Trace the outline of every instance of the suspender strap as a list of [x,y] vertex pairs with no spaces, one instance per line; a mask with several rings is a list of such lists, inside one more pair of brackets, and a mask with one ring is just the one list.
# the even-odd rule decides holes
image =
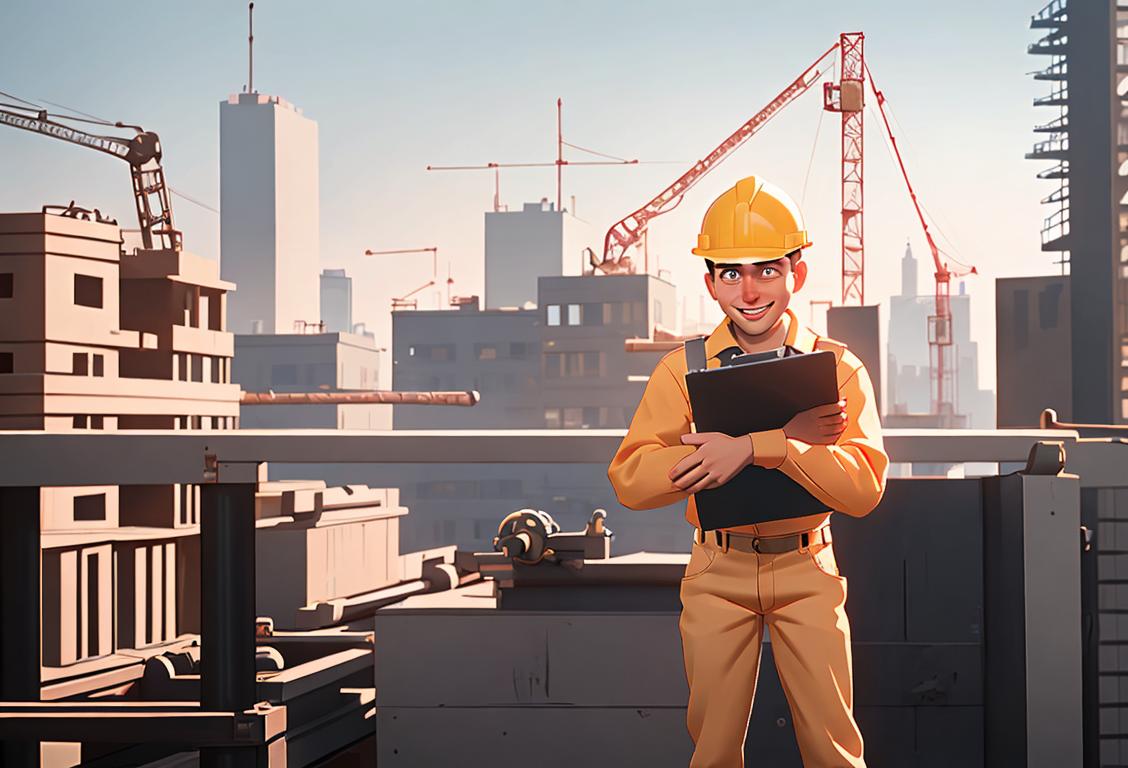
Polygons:
[[705,345],[706,337],[702,336],[697,338],[687,340],[683,343],[686,357],[687,371],[701,370],[707,368],[707,363],[705,349]]

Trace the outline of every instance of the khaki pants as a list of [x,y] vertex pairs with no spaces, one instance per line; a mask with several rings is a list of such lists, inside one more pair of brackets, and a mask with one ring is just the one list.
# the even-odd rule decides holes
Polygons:
[[775,555],[721,549],[709,533],[704,544],[695,543],[681,588],[682,612],[680,622],[685,668],[690,690],[687,725],[696,747],[690,768],[739,768],[744,765],[743,748],[756,687],[764,625],[768,626],[778,674],[789,703],[799,748],[806,768],[864,768],[863,740],[853,717],[852,667],[849,625],[844,609],[847,581],[838,574],[831,543]]

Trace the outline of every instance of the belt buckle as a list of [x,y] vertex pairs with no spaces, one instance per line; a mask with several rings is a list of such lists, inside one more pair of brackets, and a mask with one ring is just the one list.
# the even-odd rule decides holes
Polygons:
[[761,542],[760,537],[753,537],[751,541],[751,546],[752,550],[758,554],[762,553],[760,548]]

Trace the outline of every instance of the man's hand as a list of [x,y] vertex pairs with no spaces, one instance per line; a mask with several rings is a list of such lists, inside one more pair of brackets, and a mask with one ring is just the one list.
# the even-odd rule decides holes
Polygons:
[[682,444],[699,446],[695,452],[681,461],[670,470],[669,477],[679,489],[693,493],[722,485],[730,480],[752,461],[752,445],[749,436],[732,437],[718,432],[685,434],[681,439]]
[[813,445],[817,444],[824,445],[835,443],[847,425],[846,400],[841,400],[836,403],[815,407],[796,414],[783,428],[787,438],[794,438]]

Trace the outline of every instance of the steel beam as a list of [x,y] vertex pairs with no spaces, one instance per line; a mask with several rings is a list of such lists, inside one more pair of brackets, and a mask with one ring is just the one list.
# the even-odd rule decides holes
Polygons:
[[[255,485],[251,483],[226,484],[216,483],[201,486],[201,706],[206,711],[222,712],[243,711],[254,707],[256,696],[255,653],[255,578],[254,513]],[[201,765],[208,768],[258,765],[258,751],[253,748],[218,747],[201,749]]]
[[[127,431],[95,433],[0,432],[0,454],[6,457],[0,468],[0,486],[146,485],[224,481],[224,463],[273,462],[299,464],[570,463],[608,464],[625,433],[621,430],[447,430],[437,431],[232,430],[215,432],[193,431]],[[1031,446],[1041,440],[1065,441],[1068,453],[1077,436],[1076,431],[1029,430],[886,430],[885,445],[894,462],[1025,462]],[[220,469],[219,478],[205,478],[205,457],[212,456]]]
[[[39,487],[0,487],[0,628],[0,699],[11,701],[37,702],[40,696],[41,630],[40,581],[41,577],[40,522]],[[39,741],[22,739],[0,741],[0,765],[17,768],[39,765]]]

